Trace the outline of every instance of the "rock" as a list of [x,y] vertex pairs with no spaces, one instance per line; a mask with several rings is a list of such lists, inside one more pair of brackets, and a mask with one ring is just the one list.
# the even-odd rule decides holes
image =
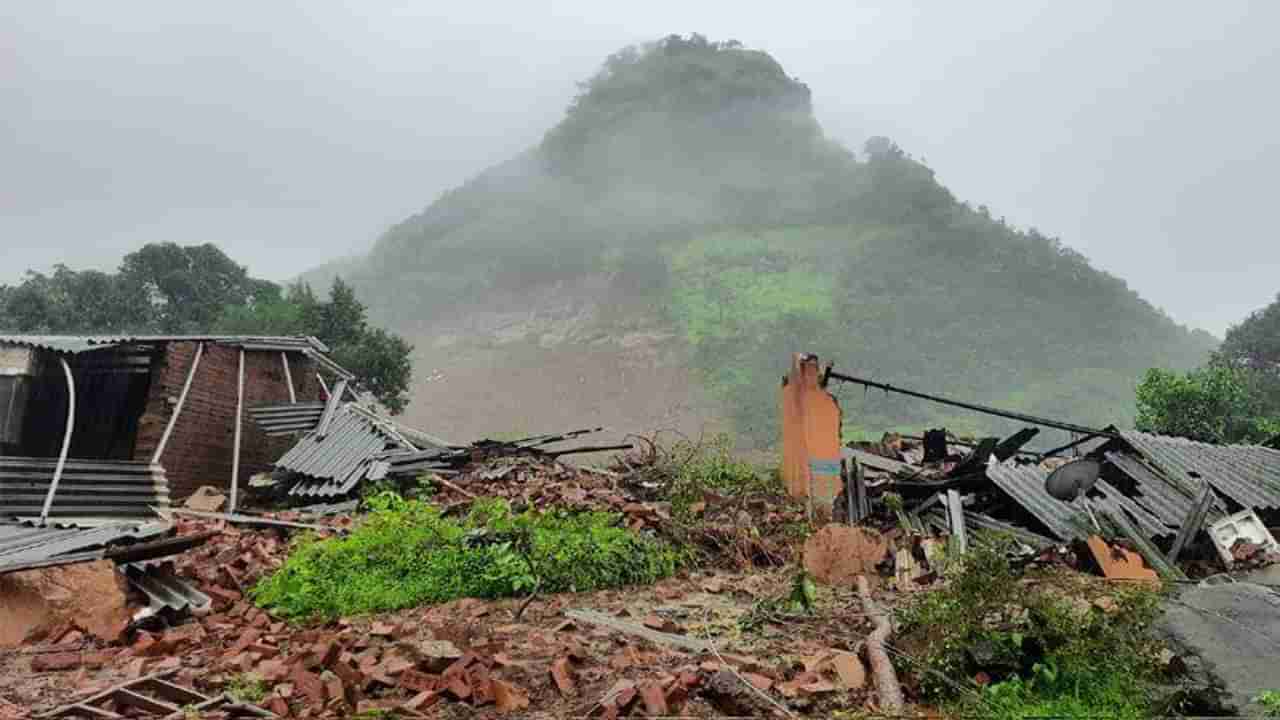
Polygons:
[[127,582],[108,559],[22,571],[0,575],[0,647],[18,646],[36,628],[69,622],[84,632],[106,642],[118,641],[132,618],[127,606]]
[[205,512],[219,512],[226,501],[226,496],[217,489],[211,486],[201,486],[187,498],[184,504],[184,508]]
[[427,671],[433,673],[441,673],[456,661],[464,655],[452,642],[441,640],[422,641],[413,645],[419,659],[418,664]]
[[846,526],[832,523],[825,526],[809,537],[804,546],[804,566],[817,582],[837,587],[852,587],[856,575],[866,575],[869,580],[876,577],[875,568],[884,558],[889,548],[887,541],[878,533],[867,528]]

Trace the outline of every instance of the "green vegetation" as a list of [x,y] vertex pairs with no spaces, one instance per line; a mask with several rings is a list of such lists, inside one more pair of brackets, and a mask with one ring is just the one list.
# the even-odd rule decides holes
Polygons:
[[224,691],[237,701],[245,703],[258,703],[265,699],[269,691],[268,685],[262,677],[251,673],[245,673],[232,676]]
[[1137,427],[1142,430],[1216,443],[1263,442],[1280,435],[1280,299],[1279,295],[1276,301],[1229,329],[1223,344],[1206,366],[1184,373],[1152,368],[1137,387]]
[[[920,680],[925,697],[951,704],[957,713],[1011,719],[1031,716],[1145,718],[1152,702],[1147,684],[1157,676],[1156,644],[1147,631],[1157,612],[1159,595],[1147,589],[1131,588],[1121,591],[1107,612],[1084,601],[1082,608],[1071,600],[1089,596],[1083,587],[1062,586],[1063,579],[1050,576],[1018,578],[1005,555],[1006,542],[976,543],[946,587],[921,595],[900,615],[902,646],[921,649],[907,668]],[[966,681],[982,671],[994,681],[983,689]]]
[[388,494],[370,503],[373,509],[362,524],[345,537],[300,542],[281,569],[258,584],[253,592],[256,602],[287,618],[330,617],[403,608],[467,597],[493,598],[527,595],[536,587],[545,592],[577,592],[653,581],[674,573],[681,555],[666,544],[620,527],[616,515],[601,513],[573,514],[561,511],[515,513],[504,500],[477,501],[464,519],[445,518],[436,507]]
[[[810,91],[767,53],[694,35],[624,49],[608,58],[539,145],[446,193],[421,213],[389,229],[366,258],[317,270],[316,279],[342,271],[370,304],[372,315],[389,323],[408,316],[425,323],[502,289],[517,290],[590,276],[610,278],[613,291],[663,307],[687,344],[688,358],[705,383],[728,408],[741,434],[761,445],[777,441],[775,387],[792,351],[813,351],[845,367],[892,383],[1097,425],[1132,421],[1134,386],[1149,366],[1189,369],[1203,362],[1215,343],[1212,337],[1180,327],[1114,277],[1092,267],[1080,254],[1038,231],[1014,229],[987,210],[957,201],[925,165],[884,138],[872,138],[858,155],[825,137],[813,115]],[[899,397],[852,390],[841,395],[852,428],[945,426],[965,432],[1003,432],[1009,427]]]
[[1267,717],[1280,717],[1280,691],[1274,690],[1268,690],[1261,693],[1252,700],[1261,706]]
[[732,497],[740,497],[758,493],[771,494],[781,492],[781,483],[777,476],[762,471],[750,463],[734,457],[732,437],[721,433],[703,444],[681,439],[665,451],[650,472],[663,477],[666,499],[670,501],[677,515],[687,515],[691,504],[704,500],[707,492]]
[[300,283],[285,290],[275,283],[254,278],[214,245],[185,246],[152,243],[125,257],[118,272],[76,271],[59,264],[52,275],[30,272],[17,287],[0,286],[0,331],[51,334],[227,334],[315,336],[328,345],[334,360],[356,374],[359,389],[371,393],[396,414],[407,406],[412,347],[400,337],[368,323],[365,307],[341,279],[334,279],[327,302],[318,300],[309,286]]

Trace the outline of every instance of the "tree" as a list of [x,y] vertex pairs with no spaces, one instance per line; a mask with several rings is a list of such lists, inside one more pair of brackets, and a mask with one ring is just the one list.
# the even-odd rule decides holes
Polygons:
[[340,279],[336,279],[325,302],[318,301],[310,287],[301,283],[291,286],[285,295],[275,284],[260,284],[251,303],[226,306],[215,327],[219,332],[270,335],[299,335],[314,336],[328,346],[335,361],[356,375],[356,388],[371,394],[394,414],[400,414],[408,404],[408,392],[412,374],[411,345],[399,336],[368,325],[366,309],[348,285]]
[[1280,293],[1276,300],[1266,307],[1252,313],[1240,323],[1229,328],[1222,344],[1215,356],[1214,361],[1238,368],[1245,372],[1251,394],[1261,404],[1263,412],[1270,416],[1280,416]]
[[1222,364],[1211,364],[1184,374],[1158,369],[1150,369],[1136,390],[1137,408],[1136,425],[1139,430],[1177,436],[1210,443],[1261,442],[1280,430],[1278,419],[1262,415],[1256,398],[1250,396],[1248,379],[1244,371]]
[[175,243],[149,244],[125,257],[120,269],[121,278],[131,288],[146,295],[154,312],[156,329],[169,333],[195,333],[205,331],[214,324],[227,305],[238,306],[248,303],[263,286],[250,278],[246,268],[236,263],[215,245],[180,246]]

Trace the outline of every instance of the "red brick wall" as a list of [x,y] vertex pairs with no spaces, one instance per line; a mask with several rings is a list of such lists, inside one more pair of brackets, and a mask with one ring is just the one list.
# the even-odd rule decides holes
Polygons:
[[[172,499],[179,502],[203,484],[229,490],[233,455],[239,349],[207,343],[185,404],[160,461],[166,471]],[[289,395],[279,352],[245,351],[245,397],[241,439],[240,488],[244,488],[250,475],[267,470],[294,442],[294,438],[267,438],[250,418],[248,408],[263,404],[288,403]],[[178,399],[196,352],[196,342],[169,342],[153,373],[146,406],[139,427],[134,459],[149,460],[156,448],[175,405],[169,401]],[[314,362],[299,353],[291,353],[288,360],[299,402],[322,399]]]

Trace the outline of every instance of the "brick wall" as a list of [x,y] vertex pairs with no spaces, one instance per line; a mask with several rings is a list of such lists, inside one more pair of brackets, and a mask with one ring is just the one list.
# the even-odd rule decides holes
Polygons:
[[[173,500],[177,503],[204,484],[229,490],[233,455],[239,349],[207,343],[187,399],[159,463],[165,467]],[[250,475],[267,470],[295,441],[292,437],[267,438],[250,418],[248,409],[258,405],[290,402],[280,352],[245,351],[245,397],[241,439],[240,488],[244,488]],[[197,343],[186,342],[168,343],[153,372],[145,410],[140,423],[134,459],[149,460],[160,440],[193,361]],[[314,362],[299,353],[289,353],[290,367],[299,402],[322,399]]]

